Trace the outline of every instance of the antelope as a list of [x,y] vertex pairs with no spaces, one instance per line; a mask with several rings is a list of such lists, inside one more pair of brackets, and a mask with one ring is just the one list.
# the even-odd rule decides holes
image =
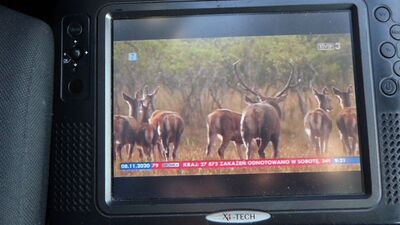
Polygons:
[[[128,144],[129,145],[133,144],[134,146],[134,138],[132,138],[135,134],[133,130],[132,131],[131,126],[128,120],[124,116],[116,115],[115,115],[113,119],[114,129],[114,139],[115,145],[114,149],[115,153],[115,159],[123,160],[122,159],[122,154],[121,152],[123,147]],[[131,148],[130,145],[128,150],[130,155]]]
[[[143,113],[148,121],[153,127],[157,129],[158,135],[161,140],[161,144],[158,144],[158,148],[160,152],[164,151],[163,156],[164,154],[165,161],[172,157],[172,159],[176,161],[181,138],[184,128],[184,122],[181,116],[177,112],[167,111],[155,110],[155,106],[156,94],[158,93],[159,87],[158,87],[150,94],[145,91],[143,101],[144,108]],[[171,154],[170,147],[171,143],[173,146],[172,155]]]
[[206,151],[206,155],[209,156],[211,153],[211,149],[214,142],[217,136],[221,137],[222,141],[221,145],[218,149],[218,154],[221,159],[224,159],[224,153],[226,149],[231,141],[235,144],[238,156],[243,160],[243,156],[241,153],[241,146],[243,143],[241,136],[240,130],[240,126],[241,114],[227,109],[218,109],[207,115],[207,129],[208,137],[207,141],[208,143]]
[[156,100],[156,96],[159,90],[159,86],[154,89],[150,94],[148,91],[148,87],[147,85],[142,89],[144,89],[143,94],[143,117],[143,121],[149,121],[152,115],[152,114],[155,110]]
[[[114,133],[115,149],[114,147],[115,155],[115,159],[119,158],[119,160],[122,160],[122,152],[121,154],[122,148],[126,145],[128,145],[128,154],[130,160],[133,153],[134,146],[136,142],[136,130],[139,125],[139,121],[137,120],[140,110],[141,102],[139,99],[140,95],[138,90],[135,94],[135,98],[132,98],[123,93],[122,97],[128,103],[129,107],[129,116],[115,115],[113,119],[114,129]],[[139,150],[140,158],[144,157],[142,151]]]
[[[165,159],[167,160],[172,157],[173,160],[176,160],[179,148],[181,137],[184,130],[184,122],[182,118],[178,113],[169,111],[156,111],[152,114],[151,121],[152,125],[157,127],[158,135],[160,136],[162,147],[165,151]],[[172,155],[170,149],[170,144],[173,144]]]
[[318,91],[312,87],[312,91],[318,103],[318,108],[314,110],[309,112],[305,115],[304,120],[305,131],[308,137],[312,147],[315,149],[317,155],[327,152],[328,143],[330,134],[332,130],[332,119],[328,113],[333,109],[331,102],[332,102],[330,94],[328,88],[324,87],[321,92]]
[[[156,145],[158,139],[158,135],[155,128],[150,124],[148,122],[145,115],[144,99],[137,100],[139,94],[136,91],[136,97],[134,100],[124,93],[123,95],[125,100],[129,107],[129,116],[134,117],[136,112],[142,111],[142,116],[140,120],[132,127],[135,131],[135,143],[142,147],[142,151],[146,154],[149,160],[153,161],[154,146]],[[134,109],[138,108],[136,104],[142,109],[134,111]],[[132,151],[130,151],[130,159],[131,157]]]
[[333,86],[333,92],[339,99],[342,110],[339,114],[336,123],[339,131],[343,146],[343,152],[346,154],[353,155],[356,150],[356,146],[358,143],[358,136],[357,117],[355,108],[352,105],[351,96],[353,92],[353,88],[352,85],[348,85],[347,91],[341,91]]
[[283,89],[273,96],[265,96],[248,86],[240,77],[237,65],[239,61],[234,64],[234,71],[239,83],[248,91],[257,97],[257,101],[252,100],[246,96],[247,107],[243,111],[240,122],[240,130],[242,141],[246,148],[246,155],[247,159],[252,158],[252,144],[254,139],[258,140],[258,154],[260,158],[265,158],[265,150],[270,141],[272,142],[273,148],[273,157],[277,158],[279,155],[280,121],[282,113],[279,104],[285,100],[288,94],[288,89],[294,86],[291,86],[293,72],[294,70],[292,64],[290,64],[292,70],[289,78]]

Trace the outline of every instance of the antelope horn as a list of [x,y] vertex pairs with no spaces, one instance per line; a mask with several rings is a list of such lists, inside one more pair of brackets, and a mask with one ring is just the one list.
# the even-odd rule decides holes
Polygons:
[[[291,68],[291,75],[297,74],[297,78],[298,76],[298,72],[293,63],[293,62],[292,58],[289,63],[289,64]],[[294,88],[298,86],[300,82],[301,78],[298,78],[294,84],[290,85],[289,89],[290,88]]]
[[157,86],[150,95],[155,95],[158,91],[160,87],[161,86]]
[[143,93],[142,91],[143,95],[147,95],[149,91],[148,92],[148,87],[146,84],[143,88]]
[[266,98],[266,97],[258,92],[251,88],[241,79],[239,70],[237,65],[239,64],[240,60],[237,61],[233,64],[236,78],[237,78],[238,82],[242,85],[244,89],[248,91],[259,98]]
[[135,98],[138,99],[139,99],[141,94],[142,94],[142,90],[139,88],[135,93]]
[[294,67],[292,63],[290,61],[289,64],[291,69],[290,76],[288,80],[283,89],[276,94],[275,93],[275,97],[279,97],[281,96],[288,91],[289,88],[292,88],[297,86],[297,84],[293,85],[291,85],[292,80],[294,71]]

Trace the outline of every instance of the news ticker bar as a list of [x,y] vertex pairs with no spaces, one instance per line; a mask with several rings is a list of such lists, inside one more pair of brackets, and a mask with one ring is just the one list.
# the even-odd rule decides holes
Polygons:
[[198,169],[202,168],[207,169],[238,168],[271,167],[305,166],[331,165],[350,164],[360,164],[360,157],[338,157],[336,158],[296,158],[274,159],[265,159],[243,160],[218,160],[196,161],[185,161],[163,162],[144,162],[120,163],[120,171],[148,171],[155,170],[178,169]]

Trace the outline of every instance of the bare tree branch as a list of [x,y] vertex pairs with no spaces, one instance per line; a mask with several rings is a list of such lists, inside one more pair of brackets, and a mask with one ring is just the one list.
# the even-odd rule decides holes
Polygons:
[[217,96],[211,88],[209,88],[209,93],[214,103],[216,104],[218,108],[223,108],[221,102],[219,101]]

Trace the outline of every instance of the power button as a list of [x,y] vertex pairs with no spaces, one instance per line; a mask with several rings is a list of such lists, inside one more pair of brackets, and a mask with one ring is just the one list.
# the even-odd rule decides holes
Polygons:
[[381,88],[382,92],[386,95],[391,96],[395,94],[397,90],[397,86],[396,82],[392,79],[386,79],[381,82]]
[[81,24],[74,22],[73,22],[69,24],[67,28],[67,33],[72,37],[77,37],[81,35],[83,31],[83,28]]

